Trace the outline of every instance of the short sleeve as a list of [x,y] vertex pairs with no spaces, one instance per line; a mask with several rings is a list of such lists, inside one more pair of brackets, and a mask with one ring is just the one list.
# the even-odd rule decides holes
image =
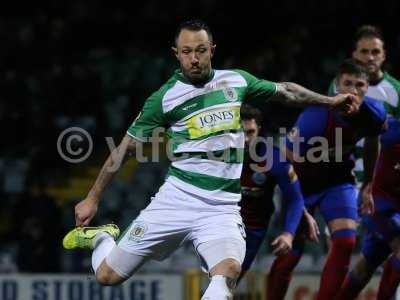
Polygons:
[[163,113],[162,106],[162,97],[164,93],[160,90],[150,96],[145,102],[143,108],[135,120],[128,129],[127,134],[141,141],[145,141],[145,139],[152,136],[155,129],[159,127],[166,127],[167,125],[165,114]]
[[246,98],[249,99],[258,98],[262,97],[266,100],[275,94],[277,90],[277,86],[276,83],[267,80],[259,79],[245,71],[241,70],[234,70],[237,72],[242,76],[243,76],[246,81],[247,85],[246,92]]

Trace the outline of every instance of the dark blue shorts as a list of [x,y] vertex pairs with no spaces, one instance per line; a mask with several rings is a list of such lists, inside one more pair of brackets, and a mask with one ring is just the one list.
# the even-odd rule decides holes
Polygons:
[[319,207],[320,212],[327,223],[335,219],[342,218],[357,220],[358,216],[357,207],[357,197],[358,193],[356,187],[351,184],[342,184],[327,189],[322,192],[304,197],[305,205],[311,212],[316,208],[314,207]]

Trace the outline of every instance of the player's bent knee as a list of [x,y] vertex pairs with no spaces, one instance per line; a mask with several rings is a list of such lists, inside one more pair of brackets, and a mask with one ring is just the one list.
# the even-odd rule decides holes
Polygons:
[[239,262],[235,259],[231,258],[227,258],[220,262],[210,270],[210,274],[211,276],[218,275],[222,275],[231,278],[237,278],[240,274],[241,270],[241,266]]
[[105,261],[103,261],[98,269],[97,268],[96,275],[96,279],[98,283],[104,286],[109,286],[121,284],[122,282],[126,280],[127,279],[123,277],[118,274],[110,267],[109,267]]
[[225,239],[214,240],[203,243],[197,246],[197,251],[204,261],[205,263],[205,268],[211,276],[216,275],[222,275],[236,279],[238,277],[241,270],[241,264],[244,260],[246,248],[245,241],[242,239],[231,239],[223,238]]

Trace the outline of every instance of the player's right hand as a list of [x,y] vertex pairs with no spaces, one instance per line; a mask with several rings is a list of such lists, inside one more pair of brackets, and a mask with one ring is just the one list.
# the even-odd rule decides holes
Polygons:
[[339,94],[333,97],[332,96],[333,107],[346,114],[352,114],[358,111],[362,101],[358,96],[351,94]]
[[78,203],[75,207],[75,216],[76,226],[88,226],[90,222],[95,215],[96,214],[98,205],[96,200],[92,198],[88,197]]
[[361,203],[360,212],[362,214],[371,215],[375,212],[374,202],[372,194],[372,185],[371,183],[367,183],[362,186],[360,190]]
[[284,232],[278,236],[271,244],[271,245],[273,249],[272,253],[277,256],[285,255],[292,249],[293,239],[293,235],[287,232]]

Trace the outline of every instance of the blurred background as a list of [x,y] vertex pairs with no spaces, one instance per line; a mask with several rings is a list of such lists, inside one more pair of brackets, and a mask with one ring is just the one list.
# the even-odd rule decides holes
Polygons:
[[[353,33],[361,24],[371,24],[381,27],[386,41],[387,61],[385,68],[396,78],[400,78],[400,34],[395,26],[400,6],[400,1],[392,0],[372,3],[360,0],[346,1],[289,0],[237,3],[207,0],[194,3],[187,1],[164,2],[151,0],[140,2],[114,2],[94,0],[60,0],[53,1],[1,3],[0,12],[0,223],[0,272],[8,274],[23,273],[87,273],[90,269],[90,257],[87,252],[64,252],[61,247],[62,236],[74,226],[73,207],[87,192],[108,153],[106,137],[113,137],[116,145],[140,110],[146,98],[169,78],[178,65],[170,49],[176,27],[181,21],[195,17],[204,19],[211,27],[217,47],[213,68],[241,68],[263,78],[275,81],[293,81],[325,94],[340,62],[351,54]],[[123,228],[144,208],[163,180],[169,163],[165,159],[158,163],[137,164],[131,161],[108,189],[93,224],[101,224],[113,221]],[[57,150],[57,140],[63,130],[73,126],[85,129],[93,138],[93,150],[89,158],[79,163],[71,163],[64,160]],[[165,263],[149,264],[142,272],[181,272],[199,264],[192,250],[189,246],[180,250]],[[319,245],[309,245],[298,272],[320,272],[326,250],[323,238]],[[265,245],[254,269],[265,270],[271,260],[268,244],[277,232],[277,225],[273,222]],[[298,112],[285,110],[291,121]],[[78,142],[77,147],[89,148],[88,143]]]

